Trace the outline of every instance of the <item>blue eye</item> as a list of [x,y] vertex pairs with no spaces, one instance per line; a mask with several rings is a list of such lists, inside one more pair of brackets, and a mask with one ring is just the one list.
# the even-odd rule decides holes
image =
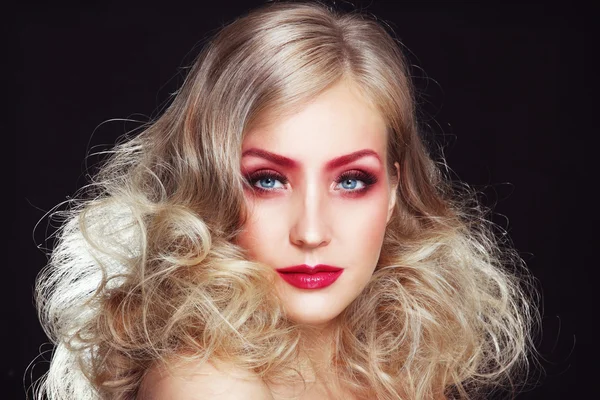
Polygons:
[[[343,189],[352,190],[361,189],[365,186],[364,182],[361,181],[357,179],[344,179],[343,181],[339,183],[342,187]],[[363,185],[361,186],[357,188],[358,185]]]
[[250,175],[246,178],[249,184],[255,189],[259,191],[267,192],[276,190],[283,189],[285,184],[287,183],[287,179],[283,176],[273,171],[263,170],[262,171],[258,171]]
[[[268,189],[272,189],[277,187],[281,187],[283,186],[280,181],[271,177],[266,177],[268,178],[263,178],[257,181],[258,186],[262,188]],[[276,186],[276,183],[279,183],[279,186]]]
[[335,188],[339,190],[340,189],[347,192],[362,192],[368,189],[372,185],[378,181],[375,175],[366,172],[364,171],[354,170],[346,172],[337,178],[336,181],[338,183]]

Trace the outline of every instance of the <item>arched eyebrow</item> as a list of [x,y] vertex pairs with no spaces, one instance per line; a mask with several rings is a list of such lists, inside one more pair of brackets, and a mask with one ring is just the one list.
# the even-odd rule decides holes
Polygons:
[[337,157],[329,161],[326,165],[326,169],[331,170],[343,166],[363,157],[371,156],[375,157],[381,164],[381,160],[379,156],[375,151],[368,149],[364,149],[358,151]]
[[262,158],[272,162],[283,167],[291,169],[296,169],[300,164],[300,163],[287,157],[270,152],[265,150],[254,148],[250,148],[242,153],[242,158],[246,156],[253,156]]
[[[302,164],[297,161],[287,157],[261,149],[251,148],[242,153],[242,157],[247,156],[253,156],[262,158],[272,162],[280,166],[291,169],[295,169]],[[370,149],[363,149],[348,154],[337,157],[327,162],[325,169],[330,170],[343,166],[363,157],[372,156],[376,158],[381,164],[381,159],[377,153]]]

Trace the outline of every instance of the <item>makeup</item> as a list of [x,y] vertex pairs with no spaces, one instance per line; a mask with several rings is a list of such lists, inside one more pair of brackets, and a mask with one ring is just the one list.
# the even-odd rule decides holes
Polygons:
[[301,265],[278,269],[277,271],[286,282],[295,287],[302,289],[319,289],[327,287],[334,283],[344,271],[343,269],[326,265],[320,264],[313,267],[306,265]]
[[[337,177],[334,182],[336,183],[335,190],[343,192],[343,195],[351,197],[362,194],[370,189],[378,180],[375,174],[362,170],[356,169],[344,172]],[[289,180],[284,176],[272,170],[266,169],[261,169],[252,173],[246,173],[246,179],[252,190],[262,193],[275,192],[279,190],[285,190]]]
[[[250,174],[247,174],[246,179],[249,184],[251,189],[259,192],[260,193],[265,193],[272,192],[284,189],[288,181],[286,177],[274,171],[266,169],[262,169]],[[279,185],[275,184],[279,181]],[[261,183],[261,185],[257,185],[257,183]],[[263,187],[262,183],[266,184]]]
[[[365,193],[378,181],[376,175],[362,170],[351,170],[343,173],[336,179],[336,190],[340,191],[344,196],[351,197],[355,197]],[[342,186],[339,189],[338,186]]]
[[[386,167],[388,140],[387,119],[353,88],[344,82],[327,90],[293,113],[286,113],[246,132],[243,139],[239,169],[244,182],[245,217],[243,227],[235,242],[247,251],[248,258],[270,267],[276,275],[274,285],[288,319],[298,324],[321,325],[332,321],[356,299],[369,284],[380,257],[388,222],[394,210],[397,190]],[[320,262],[336,267],[327,270]]]

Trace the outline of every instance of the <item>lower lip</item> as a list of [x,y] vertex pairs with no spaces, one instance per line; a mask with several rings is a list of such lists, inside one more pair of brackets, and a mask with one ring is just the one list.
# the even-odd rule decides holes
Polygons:
[[300,273],[285,273],[279,272],[280,275],[286,282],[295,287],[303,289],[320,289],[329,286],[335,282],[343,272],[343,269],[335,272],[319,272],[314,274]]

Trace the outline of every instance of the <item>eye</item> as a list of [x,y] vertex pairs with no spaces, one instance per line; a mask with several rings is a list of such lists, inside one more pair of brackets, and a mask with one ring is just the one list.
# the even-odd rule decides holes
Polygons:
[[266,177],[259,180],[254,185],[264,189],[273,189],[283,187],[283,186],[279,180],[270,177]]
[[358,170],[354,170],[352,171],[348,171],[339,176],[336,180],[337,184],[335,187],[335,190],[342,190],[348,192],[361,192],[366,190],[372,185],[377,182],[377,178],[373,174]]
[[247,181],[253,188],[264,192],[268,192],[283,189],[285,184],[288,182],[285,177],[273,171],[262,170],[251,174],[247,177]]
[[338,187],[340,184],[342,189],[352,190],[361,189],[365,187],[365,183],[357,179],[345,179],[341,182],[337,184],[339,185],[335,187]]

